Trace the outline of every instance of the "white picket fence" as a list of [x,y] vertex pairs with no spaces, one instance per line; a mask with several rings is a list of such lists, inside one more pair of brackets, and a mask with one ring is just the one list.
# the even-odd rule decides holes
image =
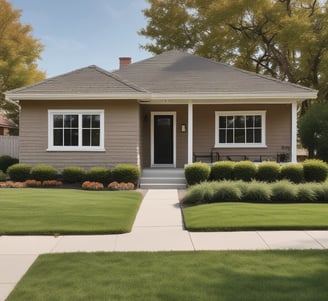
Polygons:
[[15,158],[19,158],[19,137],[17,136],[0,136],[0,156],[4,155],[8,155],[13,157]]

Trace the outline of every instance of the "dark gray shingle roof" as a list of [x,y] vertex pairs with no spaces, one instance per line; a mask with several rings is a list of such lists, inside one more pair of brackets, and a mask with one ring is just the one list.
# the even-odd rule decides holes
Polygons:
[[129,65],[113,73],[154,93],[258,93],[286,93],[315,91],[308,88],[281,81],[254,73],[245,71],[222,63],[217,62],[194,55],[173,50],[140,62]]
[[16,93],[21,94],[21,93],[26,94],[105,94],[133,93],[144,92],[142,88],[140,88],[121,79],[116,75],[94,65],[86,67],[61,75],[51,78],[45,80],[35,84],[14,90],[10,91],[10,94]]

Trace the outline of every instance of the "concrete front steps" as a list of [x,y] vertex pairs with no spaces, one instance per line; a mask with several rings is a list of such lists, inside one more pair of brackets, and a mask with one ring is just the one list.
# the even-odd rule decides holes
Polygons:
[[186,183],[184,175],[184,169],[174,168],[151,168],[143,169],[140,184],[140,189],[186,189]]

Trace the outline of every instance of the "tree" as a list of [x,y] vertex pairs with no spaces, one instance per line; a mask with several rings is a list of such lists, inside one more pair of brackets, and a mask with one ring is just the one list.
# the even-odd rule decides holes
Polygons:
[[18,125],[19,106],[4,101],[4,96],[3,92],[30,84],[45,78],[45,74],[37,69],[38,67],[36,61],[40,58],[40,54],[43,49],[43,45],[36,39],[32,37],[32,30],[31,26],[21,24],[20,20],[21,12],[18,10],[13,9],[12,5],[5,0],[0,0],[0,109],[4,110],[8,118],[12,120]]
[[303,116],[300,120],[299,125],[299,133],[302,145],[308,149],[310,158],[316,157],[325,161],[328,162],[328,103],[324,104],[316,104],[311,107]]
[[[328,101],[328,28],[327,1],[310,0],[180,0],[148,0],[150,7],[144,10],[144,14],[148,21],[147,27],[140,29],[140,34],[151,39],[151,42],[141,47],[157,54],[167,50],[176,49],[192,52],[201,56],[220,61],[251,71],[272,76],[279,79],[299,84],[319,90],[319,98],[321,102]],[[309,103],[305,102],[303,112]]]

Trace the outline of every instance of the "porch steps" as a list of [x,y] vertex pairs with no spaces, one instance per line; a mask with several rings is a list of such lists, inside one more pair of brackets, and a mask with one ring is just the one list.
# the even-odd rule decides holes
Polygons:
[[162,168],[155,168],[151,169],[143,169],[140,184],[140,189],[186,189],[186,183],[184,175],[184,169]]

